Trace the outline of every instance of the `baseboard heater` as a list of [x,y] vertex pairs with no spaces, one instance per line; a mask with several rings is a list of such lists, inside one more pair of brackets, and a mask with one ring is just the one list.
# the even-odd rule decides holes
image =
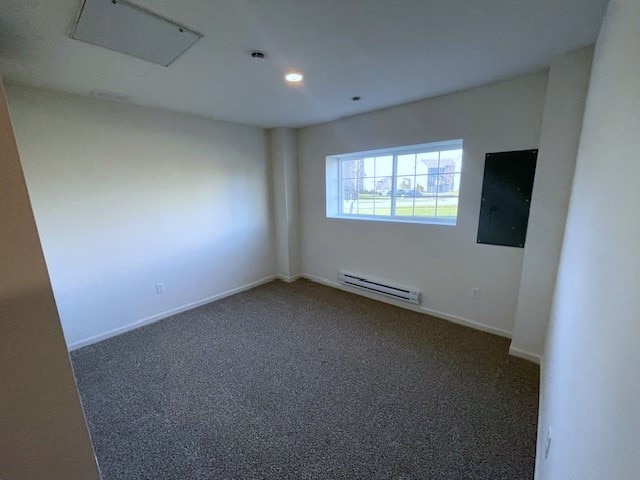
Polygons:
[[375,293],[380,294],[400,300],[415,304],[420,304],[420,292],[382,283],[364,278],[363,277],[343,272],[338,272],[338,279],[340,283],[369,291]]

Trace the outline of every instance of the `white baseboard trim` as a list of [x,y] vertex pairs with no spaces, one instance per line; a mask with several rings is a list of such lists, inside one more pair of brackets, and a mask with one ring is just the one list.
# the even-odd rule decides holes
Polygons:
[[515,347],[510,346],[509,351],[509,355],[528,360],[541,365],[541,357],[539,354],[535,354]]
[[489,333],[508,338],[512,338],[512,333],[506,330],[491,326],[462,317],[435,310],[422,306],[401,302],[382,295],[368,292],[341,284],[336,281],[329,280],[309,274],[302,274],[301,277],[315,282],[342,290],[403,308],[423,313],[455,323]]
[[176,314],[181,313],[206,304],[256,287],[270,282],[278,277],[275,275],[271,275],[245,285],[190,303],[141,319],[120,327],[68,344],[68,350],[72,351],[83,347],[118,335],[160,320]]
[[[277,279],[290,283],[302,278],[321,284],[359,295],[410,310],[426,314],[485,332],[508,338],[512,337],[511,332],[458,316],[421,306],[409,304],[383,296],[353,288],[334,281],[308,274],[299,274],[291,276],[286,276],[279,274],[264,277],[254,282],[193,302],[150,316],[99,334],[68,344],[68,350],[72,351],[163,319],[198,307],[270,282]],[[510,346],[509,354],[535,362],[540,364],[540,356]]]
[[297,274],[292,276],[288,276],[281,274],[276,274],[275,277],[287,283],[291,283],[303,277],[301,274]]

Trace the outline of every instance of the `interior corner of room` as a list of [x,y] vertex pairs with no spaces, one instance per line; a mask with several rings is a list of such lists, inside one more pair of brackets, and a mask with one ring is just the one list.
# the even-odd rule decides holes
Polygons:
[[[8,386],[0,411],[0,478],[144,478],[152,472],[165,478],[343,478],[350,467],[358,478],[492,478],[503,467],[514,478],[545,480],[636,480],[640,474],[640,421],[634,407],[638,393],[639,287],[637,161],[638,138],[640,6],[635,0],[560,1],[555,17],[540,6],[509,5],[504,22],[481,15],[483,9],[499,14],[491,1],[475,7],[456,0],[457,17],[435,5],[429,28],[419,34],[424,7],[406,5],[394,12],[377,0],[361,16],[353,15],[357,2],[254,4],[131,1],[55,0],[56,8],[30,0],[21,6],[0,0],[7,17],[0,34],[0,149],[0,324],[0,383]],[[523,14],[556,24],[532,47],[537,32],[517,19]],[[299,415],[324,414],[342,406],[325,430],[316,417],[304,428],[295,423]],[[457,38],[437,25],[457,19],[465,25],[482,24]],[[136,364],[140,384],[106,384],[105,376],[128,376]],[[362,438],[374,438],[362,448],[378,458],[369,465],[351,448]],[[515,176],[492,173],[490,163],[500,154]],[[152,458],[182,451],[169,472]],[[504,44],[497,45],[482,27],[504,26]],[[389,18],[378,39],[370,37],[366,24]],[[192,423],[190,391],[207,421]],[[164,381],[175,392],[156,400],[150,392]],[[430,444],[424,432],[432,430],[434,444],[452,447],[455,461]],[[129,435],[131,420],[157,445]],[[476,434],[485,446],[465,454],[466,441]],[[375,424],[395,415],[386,440]],[[294,448],[305,461],[282,460],[280,453]],[[114,458],[139,447],[143,458]],[[413,431],[408,424],[419,414],[425,423]],[[358,58],[379,61],[376,74]],[[518,162],[531,159],[526,179]],[[424,76],[422,83],[394,68]],[[485,228],[509,229],[484,237]],[[288,35],[278,27],[287,20],[292,26]],[[391,407],[394,398],[415,403]],[[329,32],[313,30],[309,17]],[[334,58],[341,45],[348,59]],[[438,52],[424,46],[437,40]],[[469,48],[484,61],[475,64]]]

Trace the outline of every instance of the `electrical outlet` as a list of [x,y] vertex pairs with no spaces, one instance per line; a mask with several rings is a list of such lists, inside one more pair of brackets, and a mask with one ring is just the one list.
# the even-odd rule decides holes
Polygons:
[[552,438],[551,435],[551,427],[549,426],[547,431],[545,447],[545,459],[547,459],[549,454],[551,443]]
[[163,282],[159,283],[156,283],[156,290],[157,294],[161,294],[165,292],[165,286]]
[[474,299],[479,299],[480,297],[480,289],[475,287],[471,289],[471,297]]

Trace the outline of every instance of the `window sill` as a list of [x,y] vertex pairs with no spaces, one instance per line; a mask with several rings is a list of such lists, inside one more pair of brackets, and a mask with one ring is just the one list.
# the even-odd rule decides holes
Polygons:
[[449,226],[456,226],[456,218],[446,219],[448,218],[430,218],[426,217],[422,218],[409,217],[405,218],[400,217],[380,216],[356,215],[341,214],[337,215],[327,215],[327,218],[335,219],[367,221],[393,223],[418,224],[428,225]]

